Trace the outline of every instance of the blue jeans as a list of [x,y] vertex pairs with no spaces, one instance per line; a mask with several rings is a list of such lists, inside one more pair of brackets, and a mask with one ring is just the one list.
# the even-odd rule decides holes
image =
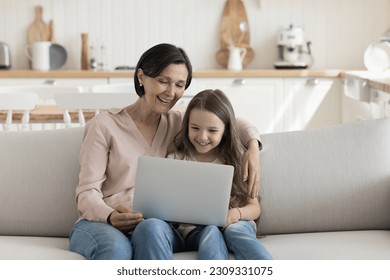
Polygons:
[[162,220],[150,218],[143,221],[139,224],[131,235],[127,235],[112,226],[105,223],[82,220],[75,224],[70,235],[70,242],[69,249],[74,252],[81,254],[87,259],[96,260],[128,260],[132,259],[147,260],[145,259],[154,260],[172,259],[174,252],[184,251],[184,240],[178,232],[169,224]]
[[198,259],[203,260],[224,260],[228,259],[228,251],[222,233],[218,227],[210,225],[208,226],[198,226],[186,236],[186,249],[193,251],[198,251]]
[[230,252],[232,252],[236,260],[270,260],[273,258],[264,246],[256,237],[256,231],[250,221],[241,220],[236,223],[230,224],[223,232],[226,244]]

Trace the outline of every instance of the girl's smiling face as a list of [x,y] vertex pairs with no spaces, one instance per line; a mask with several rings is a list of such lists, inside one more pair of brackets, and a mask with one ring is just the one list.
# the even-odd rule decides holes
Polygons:
[[217,155],[217,148],[221,141],[223,137],[225,129],[225,125],[222,120],[213,113],[207,110],[193,109],[190,114],[189,118],[188,131],[189,135],[188,136],[190,141],[195,148],[197,152],[194,156],[196,160],[203,161],[212,161],[216,159]]

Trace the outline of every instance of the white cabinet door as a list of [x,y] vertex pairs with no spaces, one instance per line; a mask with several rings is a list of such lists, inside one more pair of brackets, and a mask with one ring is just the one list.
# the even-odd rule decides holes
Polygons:
[[384,117],[386,118],[390,118],[390,98],[389,101],[386,102],[384,106]]
[[373,119],[380,118],[389,117],[390,115],[390,93],[385,92],[370,88],[370,92],[371,98],[370,102],[371,108],[371,115]]
[[286,78],[284,81],[284,98],[282,108],[285,120],[285,125],[284,130],[287,131],[301,130],[322,127],[341,123],[341,91],[339,79],[329,78]]
[[342,123],[350,123],[362,120],[366,120],[371,119],[373,118],[371,104],[368,102],[359,101],[344,95],[342,97]]
[[370,97],[371,93],[366,80],[357,78],[348,77],[342,80],[342,123],[349,123],[364,120],[372,119],[372,107],[370,101]]
[[367,80],[363,78],[352,78],[350,77],[343,80],[343,97],[342,101],[343,123],[356,122],[354,121],[366,120],[389,117],[390,113],[389,107],[390,93],[384,92],[370,87]]
[[195,87],[198,92],[205,89],[220,89],[228,96],[234,108],[236,116],[244,118],[256,126],[261,134],[282,131],[283,129],[283,113],[280,111],[283,100],[283,78],[197,78],[191,93],[194,93]]

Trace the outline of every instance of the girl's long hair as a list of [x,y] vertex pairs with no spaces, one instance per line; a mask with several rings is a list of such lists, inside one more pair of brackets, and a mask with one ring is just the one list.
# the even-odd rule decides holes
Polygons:
[[182,127],[179,133],[175,136],[174,145],[175,153],[181,155],[190,155],[197,150],[192,144],[188,136],[189,130],[189,117],[192,110],[196,109],[208,111],[216,115],[225,125],[225,129],[224,134],[218,148],[218,158],[225,164],[234,166],[234,174],[232,188],[231,192],[230,207],[242,207],[247,204],[249,197],[247,185],[243,180],[243,175],[241,165],[243,153],[245,149],[239,135],[236,119],[233,108],[228,98],[222,91],[217,89],[215,90],[208,89],[198,93],[189,103],[183,118]]

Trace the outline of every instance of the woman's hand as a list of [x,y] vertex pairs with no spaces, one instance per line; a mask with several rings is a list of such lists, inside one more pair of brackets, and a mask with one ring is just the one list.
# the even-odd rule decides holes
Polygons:
[[138,224],[140,222],[144,219],[141,213],[137,212],[133,212],[127,208],[122,206],[118,206],[109,216],[106,221],[111,225],[123,232],[129,232],[133,231]]
[[255,198],[258,194],[260,182],[260,158],[259,145],[257,139],[251,139],[248,143],[248,147],[247,151],[243,155],[243,179],[244,181],[248,180],[248,192],[251,198]]

